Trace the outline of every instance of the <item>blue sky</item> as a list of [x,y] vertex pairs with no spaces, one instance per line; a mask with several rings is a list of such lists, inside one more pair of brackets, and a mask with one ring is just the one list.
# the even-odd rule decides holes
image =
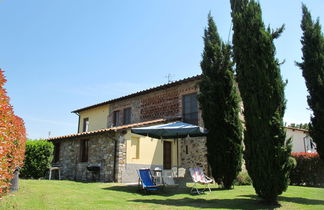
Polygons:
[[[47,138],[49,130],[52,136],[57,136],[75,133],[77,129],[77,116],[70,111],[168,82],[166,76],[171,73],[173,81],[201,73],[200,63],[203,46],[202,35],[207,23],[207,15],[210,10],[217,25],[220,34],[224,41],[230,41],[232,33],[230,29],[231,24],[229,0],[165,0],[161,1],[139,0],[117,0],[113,1],[101,0],[31,0],[27,1],[9,0],[1,0],[0,5],[0,47],[0,67],[4,70],[8,81],[6,87],[16,114],[25,120],[28,138]],[[301,1],[260,0],[265,24],[275,28],[286,25],[286,29],[281,37],[275,41],[278,59],[287,61],[281,66],[283,78],[289,80],[286,88],[287,108],[284,121],[300,123],[309,121],[310,112],[307,108],[306,97],[307,93],[301,72],[293,62],[301,60],[300,39]],[[319,17],[323,25],[324,18],[324,0],[305,0],[304,2],[309,8],[314,18]]]

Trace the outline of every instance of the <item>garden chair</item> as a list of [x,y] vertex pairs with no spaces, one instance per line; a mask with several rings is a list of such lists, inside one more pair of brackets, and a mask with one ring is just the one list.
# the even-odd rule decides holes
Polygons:
[[138,182],[139,187],[146,192],[153,191],[155,191],[159,189],[159,188],[156,184],[152,175],[150,169],[139,169],[138,172],[139,180],[139,184]]
[[172,170],[163,170],[162,173],[163,181],[165,185],[175,185],[174,179],[173,178],[173,174]]
[[[202,168],[189,168],[190,174],[194,183],[194,185],[192,187],[190,192],[194,192],[192,191],[196,190],[197,194],[201,194],[200,193],[205,191],[208,188],[211,193],[211,190],[209,186],[213,181],[214,180],[210,178],[205,175]],[[201,184],[205,185],[205,188],[200,192],[197,187],[197,184]]]

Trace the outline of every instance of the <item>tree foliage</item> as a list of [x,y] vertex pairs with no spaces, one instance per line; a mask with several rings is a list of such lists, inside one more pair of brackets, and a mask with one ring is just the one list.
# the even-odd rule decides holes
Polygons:
[[305,5],[302,6],[303,16],[301,26],[303,33],[302,40],[301,38],[303,57],[302,56],[303,62],[297,65],[302,69],[303,75],[305,79],[309,95],[308,96],[308,106],[312,109],[313,113],[309,127],[310,135],[316,144],[317,146],[317,150],[322,160],[324,160],[324,37],[321,31],[321,26],[318,19],[315,23],[313,21],[310,13]]
[[28,140],[26,144],[26,150],[25,157],[24,166],[21,171],[21,176],[25,178],[37,178],[44,177],[48,171],[49,168],[53,159],[53,154],[54,146],[51,142],[44,140]]
[[241,169],[242,159],[242,126],[239,117],[240,108],[239,105],[239,97],[237,88],[234,79],[231,57],[231,49],[229,45],[222,42],[218,34],[216,26],[210,14],[208,15],[208,27],[205,31],[204,36],[204,50],[202,56],[201,66],[202,72],[202,79],[200,83],[200,93],[198,97],[202,111],[202,116],[205,126],[208,130],[207,140],[208,162],[211,167],[213,176],[218,182],[222,182],[223,186],[228,189],[232,186],[235,179]]
[[275,202],[278,195],[287,189],[289,174],[293,164],[290,159],[291,145],[285,141],[286,134],[283,125],[283,119],[285,108],[284,88],[285,84],[282,80],[280,73],[279,62],[275,58],[275,47],[272,40],[279,37],[285,26],[283,26],[274,31],[269,28],[265,28],[262,18],[262,14],[260,6],[255,0],[231,0],[233,31],[234,59],[236,63],[237,75],[238,83],[244,106],[244,113],[246,130],[244,136],[245,151],[244,156],[248,172],[252,180],[256,193],[262,198],[269,202]]
[[26,137],[26,133],[23,120],[15,115],[13,109],[11,105],[5,89],[3,87],[6,81],[2,70],[0,68],[0,197],[7,193],[9,189],[11,179],[13,178],[13,174],[17,167],[21,167],[23,163]]
[[299,123],[301,124],[295,123],[290,123],[288,126],[288,127],[295,128],[303,129],[308,130],[309,128],[309,124],[307,123]]

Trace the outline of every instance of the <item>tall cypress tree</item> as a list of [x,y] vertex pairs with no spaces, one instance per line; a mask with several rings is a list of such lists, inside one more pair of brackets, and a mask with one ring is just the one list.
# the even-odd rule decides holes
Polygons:
[[210,13],[208,16],[208,27],[204,33],[204,50],[202,56],[201,66],[202,72],[202,79],[200,83],[200,93],[198,97],[202,111],[202,116],[205,126],[208,130],[207,141],[208,161],[211,167],[213,177],[217,180],[222,182],[224,188],[228,189],[232,187],[234,180],[241,169],[242,153],[242,129],[241,122],[239,118],[239,95],[234,80],[231,56],[231,49],[229,45],[222,42],[218,34],[216,26]]
[[303,57],[303,62],[297,65],[303,70],[303,76],[305,79],[309,94],[308,99],[308,104],[313,111],[313,115],[311,118],[311,122],[309,127],[310,135],[316,144],[317,146],[317,150],[322,160],[324,160],[324,37],[321,31],[321,26],[318,19],[314,23],[310,13],[305,5],[302,6],[303,16],[301,26],[303,33],[302,40],[301,38]]
[[262,15],[260,5],[254,0],[231,0],[233,28],[234,61],[236,62],[237,76],[240,91],[244,106],[244,113],[246,130],[244,136],[245,151],[244,156],[248,172],[251,178],[256,192],[260,197],[269,202],[275,202],[278,195],[287,189],[289,174],[293,162],[289,160],[291,149],[290,143],[285,141],[286,135],[283,126],[283,119],[285,108],[284,88],[285,84],[282,80],[280,72],[279,63],[275,58],[275,47],[272,41],[278,37],[283,30],[284,26],[273,32],[270,28],[266,29],[262,20]]

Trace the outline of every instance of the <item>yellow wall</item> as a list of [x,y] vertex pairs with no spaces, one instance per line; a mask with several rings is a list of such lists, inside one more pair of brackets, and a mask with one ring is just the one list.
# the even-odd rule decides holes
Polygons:
[[108,114],[109,105],[107,104],[108,105],[104,105],[86,110],[80,112],[80,121],[79,132],[82,132],[83,128],[83,119],[85,118],[89,118],[89,131],[96,130],[100,129],[107,128],[107,124]]
[[[175,141],[173,139],[169,140],[163,140],[146,137],[134,134],[129,131],[128,131],[126,135],[125,134],[126,144],[126,163],[129,164],[134,164],[157,165],[163,165],[163,141],[171,141],[172,143],[172,167],[178,166],[177,165],[177,144],[173,142]],[[139,143],[139,156],[140,157],[136,158],[136,141],[140,142]],[[179,149],[180,147],[180,141],[179,143]]]

